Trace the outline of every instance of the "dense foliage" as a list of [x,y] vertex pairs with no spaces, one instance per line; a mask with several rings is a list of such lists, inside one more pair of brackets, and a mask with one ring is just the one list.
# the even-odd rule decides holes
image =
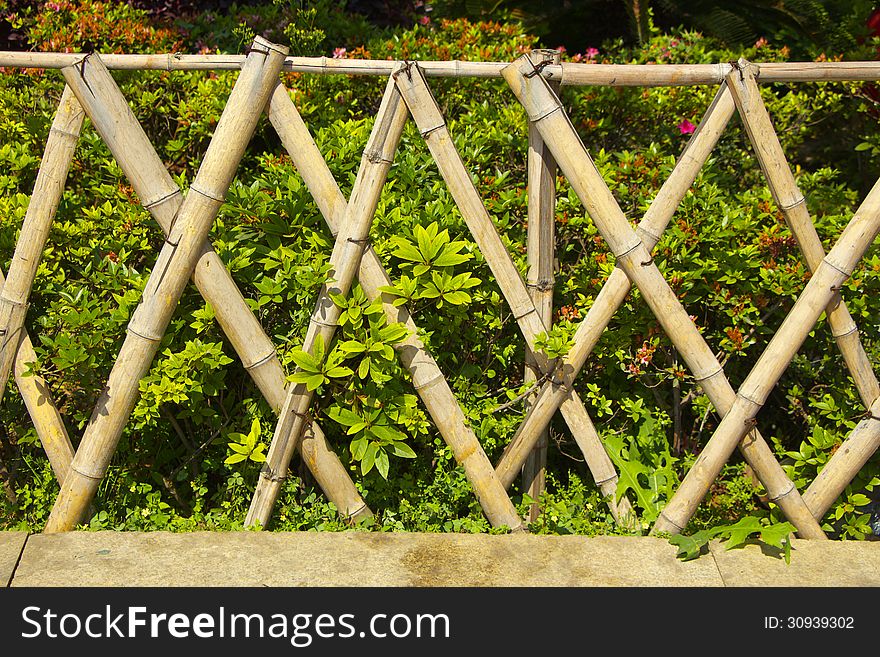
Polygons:
[[[401,339],[356,287],[347,300],[338,339],[325,348],[328,366],[308,361],[298,350],[333,246],[330,232],[268,122],[263,120],[212,231],[212,240],[290,370],[304,364],[317,391],[313,411],[374,512],[377,530],[489,531],[469,484],[427,416],[391,346]],[[92,528],[177,529],[238,527],[243,519],[275,420],[193,286],[184,294],[101,489]],[[523,404],[493,412],[522,393],[525,345],[418,132],[410,124],[405,133],[375,218],[372,241],[478,435],[494,463],[524,416]],[[163,237],[87,121],[32,295],[27,322],[46,378],[76,442],[106,379]],[[739,123],[735,119],[656,248],[656,261],[723,362],[734,388],[741,382],[809,277],[796,246],[769,193]],[[428,20],[395,32],[372,26],[327,2],[310,12],[296,3],[227,8],[190,20],[157,24],[142,10],[99,0],[62,0],[6,15],[34,49],[114,52],[237,51],[250,29],[283,43],[295,37],[303,52],[366,58],[509,60],[539,44],[515,23]],[[639,294],[633,291],[576,383],[644,520],[654,519],[718,420]],[[762,92],[826,248],[832,244],[878,173],[876,111],[863,84],[765,85]],[[562,95],[571,118],[626,213],[634,222],[642,216],[716,91],[711,87],[653,89],[565,88]],[[460,151],[516,264],[525,273],[527,125],[524,114],[502,81],[438,80],[431,82]],[[797,485],[809,483],[865,412],[823,320],[804,345],[758,419]],[[114,75],[168,168],[184,188],[190,183],[234,80],[234,74],[197,72],[119,72]],[[9,264],[62,84],[55,72],[7,70],[0,78],[0,263]],[[384,83],[373,78],[284,74],[292,96],[345,195],[350,191]],[[558,261],[555,301],[557,327],[543,342],[547,351],[560,354],[615,263],[567,182],[557,178]],[[5,491],[0,528],[43,526],[58,488],[17,392],[10,386],[0,413],[0,453]],[[593,534],[617,531],[565,425],[557,417],[552,427],[544,512],[531,528],[536,532]],[[789,50],[761,42],[736,53],[695,32],[654,32],[642,46],[627,47],[621,41],[566,56],[575,61],[655,62],[781,61]],[[691,523],[694,530],[716,528],[750,515],[753,528],[775,515],[736,456]],[[273,529],[344,528],[305,470],[296,464],[276,509]],[[870,504],[880,485],[880,463],[876,455],[830,511],[825,528],[840,538],[862,538],[869,534]],[[844,289],[873,363],[880,361],[876,300],[880,294],[880,256],[875,245]],[[524,509],[530,501],[515,486],[511,494]]]

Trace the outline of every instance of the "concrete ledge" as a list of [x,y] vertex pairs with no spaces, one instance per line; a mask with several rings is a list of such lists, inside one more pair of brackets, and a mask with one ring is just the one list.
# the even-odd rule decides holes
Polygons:
[[723,586],[712,557],[682,563],[675,557],[675,547],[660,539],[641,537],[594,537],[562,536],[372,533],[355,531],[338,533],[161,533],[78,532],[30,537],[11,586],[449,586],[460,587],[527,586]]
[[828,587],[880,586],[880,542],[850,541],[813,541],[794,539],[792,543],[791,562],[787,565],[781,555],[781,550],[764,545],[753,543],[726,551],[717,541],[709,547],[725,586],[754,587],[766,586],[805,587],[809,586]]
[[0,587],[8,587],[11,581],[18,561],[26,542],[28,535],[26,532],[0,532]]
[[79,586],[140,587],[236,586],[479,587],[565,586],[578,587],[633,587],[880,586],[880,542],[793,541],[791,565],[786,565],[779,550],[755,543],[727,551],[716,541],[699,559],[683,563],[675,557],[676,548],[662,539],[650,537],[618,537],[381,533],[351,531],[338,533],[214,532],[185,533],[87,532],[28,536],[21,532],[0,532],[0,585],[18,587]]

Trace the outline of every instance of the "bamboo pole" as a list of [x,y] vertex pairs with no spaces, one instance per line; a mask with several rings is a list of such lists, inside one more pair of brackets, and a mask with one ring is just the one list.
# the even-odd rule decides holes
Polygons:
[[83,120],[83,113],[70,90],[65,87],[48,136],[44,153],[5,283],[0,291],[0,402],[18,350],[20,332],[23,327],[29,296],[47,238],[62,195],[67,176],[75,151]]
[[[110,462],[123,429],[137,398],[139,381],[146,374],[184,288],[192,273],[214,219],[222,204],[244,151],[273,90],[287,50],[257,37],[227,102],[198,172],[146,285],[141,302],[135,310],[129,323],[125,341],[92,416],[46,525],[46,533],[71,530],[81,520]],[[84,59],[82,66],[90,64]]]
[[[663,277],[644,245],[630,225],[591,159],[555,95],[543,79],[530,73],[535,67],[525,54],[504,70],[505,78],[552,150],[557,162],[608,244],[618,264],[637,287],[670,338],[689,366],[719,414],[724,415],[730,406],[734,393],[712,351]],[[823,538],[824,534],[759,433],[755,429],[742,446],[744,456],[763,482],[771,499],[775,500],[803,538]],[[738,440],[731,447],[731,451],[737,446]]]
[[868,416],[857,425],[843,443],[834,453],[804,493],[804,499],[818,521],[822,519],[836,499],[853,480],[865,464],[880,448],[880,398],[869,409]]
[[[548,80],[559,80],[563,86],[679,86],[720,84],[732,68],[729,63],[703,64],[595,64],[567,62],[542,68],[540,74]],[[793,62],[761,64],[761,82],[803,82],[880,81],[880,61],[854,61],[850,62]],[[244,56],[231,54],[203,55],[167,53],[163,54],[101,54],[101,59],[109,69],[126,70],[238,70],[244,61]],[[285,71],[312,74],[389,76],[397,63],[390,60],[339,59],[324,57],[287,57],[283,67]],[[418,63],[428,77],[498,79],[508,62],[452,61],[423,61]],[[21,68],[66,68],[82,59],[81,53],[46,53],[11,51],[0,51],[0,67]]]
[[[549,330],[552,326],[555,247],[556,166],[551,153],[544,143],[538,131],[530,124],[528,133],[529,145],[527,159],[528,226],[527,231],[527,260],[528,264],[527,285],[530,295],[545,327]],[[545,489],[545,472],[549,439],[549,427],[545,427],[522,467],[522,489],[534,500],[529,509],[529,520],[534,523],[540,514],[541,507],[539,500]],[[530,350],[526,350],[525,384],[533,384],[542,375]],[[533,50],[532,55],[542,64],[559,64],[562,56],[558,50]],[[550,84],[558,94],[559,84],[554,82]],[[534,394],[529,400],[530,405],[534,403]]]
[[[23,327],[20,332],[13,367],[13,374],[16,384],[58,481],[62,482],[66,476],[75,451],[67,433],[63,420],[52,398],[48,386],[43,378],[36,373],[28,372],[29,367],[38,361],[30,337]],[[6,279],[0,270],[0,286],[4,285]]]
[[839,295],[839,290],[880,230],[880,181],[878,181],[863,202],[833,247],[813,274],[788,316],[781,325],[741,386],[732,409],[723,419],[666,507],[655,525],[655,531],[674,531],[686,523],[727,460],[734,446],[749,430],[755,417],[778,380],[822,313]]
[[[318,339],[329,349],[341,310],[332,300],[331,295],[347,295],[352,284],[368,239],[369,231],[381,193],[407,118],[404,105],[390,78],[363,156],[361,164],[339,233],[330,257],[330,272],[327,283],[323,286],[311,318],[303,345],[303,351],[313,353]],[[309,419],[308,410],[314,393],[302,383],[290,386],[245,521],[246,526],[266,526],[294,450]]]
[[[782,213],[803,254],[808,267],[812,273],[820,265],[825,252],[807,208],[805,198],[799,189],[789,166],[770,117],[764,104],[755,77],[758,70],[747,61],[741,58],[737,68],[728,75],[726,84],[730,88],[749,138],[776,204]],[[859,337],[858,329],[844,302],[840,300],[825,310],[834,337],[855,383],[865,407],[869,408],[880,395],[880,386]]]
[[[540,430],[548,425],[553,415],[573,389],[575,380],[617,310],[623,303],[631,287],[629,279],[621,268],[615,268],[602,288],[573,336],[572,346],[559,367],[560,377],[544,384],[538,394],[535,406],[528,414],[505,450],[496,468],[503,481],[511,479],[537,438]],[[713,150],[733,114],[735,107],[726,85],[722,85],[687,144],[669,177],[664,183],[636,229],[649,253],[657,243],[679,205]]]
[[[388,323],[404,323],[409,335],[394,347],[405,367],[410,371],[414,386],[441,435],[450,447],[456,460],[463,468],[487,516],[515,530],[521,529],[522,521],[497,478],[491,463],[466,419],[437,363],[427,350],[419,337],[421,333],[406,305],[394,306],[395,297],[379,290],[384,286],[391,286],[392,282],[374,250],[367,247],[362,257],[358,274],[361,285],[368,298],[381,301]],[[269,117],[335,237],[343,223],[347,203],[285,88],[279,83],[270,102]]]
[[[62,73],[83,104],[93,123],[146,207],[165,233],[169,234],[183,201],[183,197],[106,68],[98,61],[92,61],[83,73],[76,67],[63,69]],[[206,241],[203,245],[193,274],[193,281],[206,301],[211,304],[217,321],[240,358],[245,368],[275,412],[279,412],[284,402],[286,385],[285,374],[272,342],[248,306],[224,263]],[[299,446],[303,458],[321,488],[337,508],[342,517],[355,520],[372,515],[341,462],[329,446],[321,429],[316,423],[310,427]]]
[[[546,330],[525,285],[498,234],[452,140],[440,110],[417,63],[408,63],[396,76],[398,87],[469,229],[486,260],[526,340],[529,352],[538,335]],[[584,455],[595,481],[605,496],[611,498],[611,510],[618,518],[628,515],[628,502],[623,502],[623,507],[616,506],[617,473],[600,440],[583,404],[573,395],[561,408],[563,415]],[[553,366],[541,353],[533,353],[535,362],[544,374],[553,374]],[[510,486],[512,479],[506,481],[502,478],[503,485]]]

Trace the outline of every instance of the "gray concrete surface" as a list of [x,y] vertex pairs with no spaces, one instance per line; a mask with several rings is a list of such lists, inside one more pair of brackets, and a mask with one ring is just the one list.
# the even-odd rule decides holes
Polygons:
[[880,543],[794,541],[791,564],[787,566],[778,552],[755,544],[727,551],[715,542],[705,555],[686,563],[675,558],[676,548],[664,540],[651,537],[620,537],[375,533],[350,531],[339,533],[208,532],[181,534],[164,533],[79,532],[29,536],[16,568],[14,564],[25,538],[23,533],[0,535],[0,578],[14,570],[11,586],[527,586],[629,587],[636,586],[880,586]]
[[812,586],[833,587],[880,586],[880,542],[848,541],[812,541],[793,539],[790,564],[786,564],[779,549],[753,543],[726,551],[719,543],[713,543],[710,548],[725,586],[742,586],[751,587],[770,586],[801,587]]
[[675,548],[661,539],[630,537],[594,537],[560,536],[372,533],[360,532],[328,533],[152,533],[78,532],[63,534],[31,536],[13,579],[12,586],[266,586],[718,586],[722,583],[711,557],[686,563],[675,559]]
[[28,536],[26,532],[0,532],[0,587],[4,587],[8,586],[12,578],[17,563]]

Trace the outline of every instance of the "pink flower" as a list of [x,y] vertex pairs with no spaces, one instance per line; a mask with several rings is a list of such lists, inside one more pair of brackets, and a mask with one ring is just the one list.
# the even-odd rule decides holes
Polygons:
[[54,2],[50,2],[46,3],[45,8],[56,12],[61,10],[61,6]]
[[688,134],[692,134],[695,130],[696,126],[688,120],[684,118],[677,126],[679,130],[682,135]]
[[768,41],[763,37],[762,37],[758,39],[754,45],[754,47],[759,49],[767,45]]
[[599,53],[598,49],[593,47],[589,47],[585,52],[585,56],[589,59],[592,59],[596,57]]
[[419,18],[419,22],[421,25],[426,26],[430,24],[430,18],[426,15],[423,16]]
[[555,48],[555,50],[558,52],[562,54],[566,53],[567,51],[565,47],[566,46],[560,45]]
[[345,47],[338,47],[334,49],[332,57],[338,59],[345,58],[346,52],[347,52]]

